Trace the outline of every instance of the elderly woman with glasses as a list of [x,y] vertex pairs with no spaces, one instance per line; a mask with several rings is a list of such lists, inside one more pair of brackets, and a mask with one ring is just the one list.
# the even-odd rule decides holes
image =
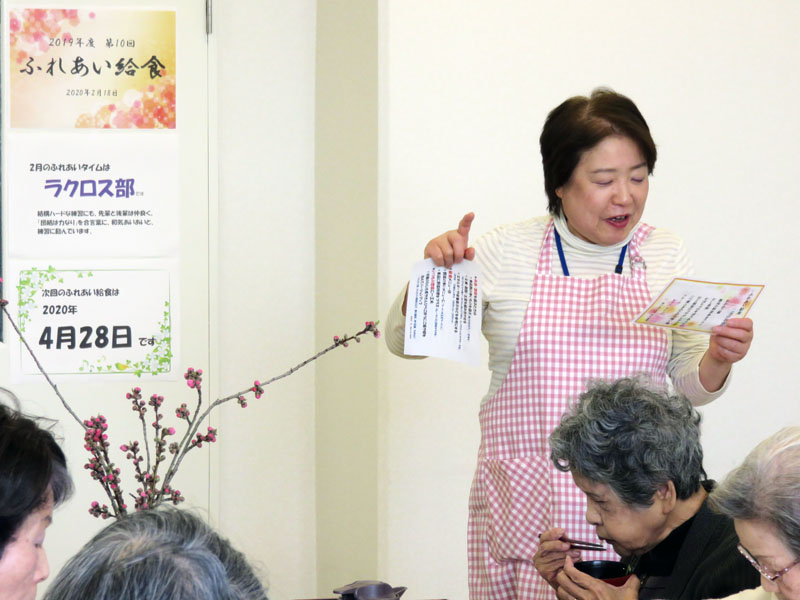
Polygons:
[[747,600],[765,600],[776,597],[785,600],[800,600],[800,426],[784,428],[762,442],[748,455],[742,465],[732,471],[711,495],[709,501],[712,508],[732,519],[740,542],[738,548],[761,576],[761,588],[738,594],[732,598]]
[[595,382],[566,413],[550,437],[551,459],[557,468],[568,472],[587,497],[586,520],[594,527],[599,538],[612,546],[634,575],[621,587],[614,587],[573,567],[580,554],[563,539],[564,523],[553,523],[553,528],[544,532],[533,562],[539,572],[556,589],[559,599],[623,598],[689,600],[724,597],[759,584],[757,576],[736,549],[737,541],[731,518],[711,512],[706,500],[715,483],[706,479],[702,463],[703,453],[700,441],[700,415],[683,396],[671,395],[638,379],[622,379],[612,383]]

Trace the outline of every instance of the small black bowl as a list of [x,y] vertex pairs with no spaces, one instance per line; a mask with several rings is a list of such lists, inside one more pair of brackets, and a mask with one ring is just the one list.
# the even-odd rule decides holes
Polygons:
[[612,585],[621,586],[630,576],[627,565],[617,561],[599,560],[593,560],[589,561],[581,561],[574,564],[575,568],[597,579],[600,579]]

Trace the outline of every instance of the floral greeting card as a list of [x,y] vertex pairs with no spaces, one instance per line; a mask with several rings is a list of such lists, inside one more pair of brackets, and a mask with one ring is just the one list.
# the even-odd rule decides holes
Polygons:
[[710,333],[713,326],[722,325],[730,318],[745,317],[764,287],[763,285],[719,283],[678,278],[674,278],[646,309],[635,319],[635,323],[678,329],[685,329]]

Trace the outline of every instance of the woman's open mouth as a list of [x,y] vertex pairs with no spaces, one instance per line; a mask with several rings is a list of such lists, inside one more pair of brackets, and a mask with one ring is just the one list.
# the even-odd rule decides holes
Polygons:
[[606,222],[610,224],[613,227],[620,228],[624,228],[628,223],[630,219],[630,215],[621,215],[606,219]]

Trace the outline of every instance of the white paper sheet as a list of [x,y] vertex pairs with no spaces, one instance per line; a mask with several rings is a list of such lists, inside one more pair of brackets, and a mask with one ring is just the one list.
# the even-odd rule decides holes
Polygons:
[[466,260],[450,268],[436,267],[430,258],[414,265],[409,283],[404,352],[409,355],[431,356],[464,362],[475,365],[480,363],[480,340],[482,309],[482,297],[480,283],[480,270],[477,264]]

